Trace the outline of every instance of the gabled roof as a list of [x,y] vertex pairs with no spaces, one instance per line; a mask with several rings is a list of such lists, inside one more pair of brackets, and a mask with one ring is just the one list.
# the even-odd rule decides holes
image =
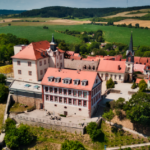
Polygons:
[[[94,84],[96,77],[98,74],[97,72],[81,71],[80,72],[76,70],[61,69],[61,71],[60,71],[56,68],[48,68],[46,74],[45,74],[43,79],[41,83],[43,85],[59,87],[64,88],[76,89],[83,90],[91,91],[94,85]],[[62,81],[62,80],[66,78],[70,78],[73,80],[71,81],[78,79],[81,81],[86,80],[88,80],[88,85],[86,86],[82,86],[81,84],[77,85],[74,85],[74,82],[72,82],[69,84],[64,84]],[[57,83],[53,82],[48,82],[48,79],[46,79],[50,76],[59,77],[57,76],[61,77],[61,81],[62,82]],[[101,78],[100,79],[102,82]]]
[[140,64],[140,61],[141,57],[139,57],[135,56],[134,59],[134,63],[137,64],[135,63]]
[[34,42],[25,47],[25,48],[15,55],[11,57],[14,58],[22,59],[37,60],[45,57],[41,56],[41,52],[45,52],[47,51],[45,50],[50,48],[50,45],[48,41],[42,41],[40,42]]
[[114,73],[112,72],[117,73],[125,73],[126,66],[126,62],[124,61],[117,61],[105,60],[101,60],[99,64],[98,71],[101,72],[110,72]]
[[148,58],[144,57],[141,57],[140,62],[140,64],[145,64],[145,66],[148,62]]
[[67,54],[71,56],[73,56],[75,52],[73,51],[66,51]]

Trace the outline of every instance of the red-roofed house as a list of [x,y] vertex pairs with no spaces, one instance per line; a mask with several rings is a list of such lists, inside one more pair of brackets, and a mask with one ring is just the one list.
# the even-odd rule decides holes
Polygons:
[[146,65],[148,62],[148,58],[144,57],[141,57],[140,60],[140,64]]
[[66,51],[66,53],[70,56],[74,56],[74,53],[76,52],[72,51]]
[[134,72],[140,71],[138,72],[144,73],[144,71],[145,65],[139,64],[134,64]]
[[35,82],[36,81],[42,80],[43,77],[46,72],[48,67],[63,68],[64,68],[64,51],[63,51],[56,47],[56,45],[53,38],[52,42],[50,44],[48,41],[34,42],[23,48],[19,50],[14,47],[15,53],[15,54],[16,55],[12,56],[13,62],[14,78],[18,80],[33,81]]
[[141,57],[136,57],[138,56],[134,57],[134,64],[140,64],[140,61]]
[[87,117],[91,117],[97,108],[99,101],[100,103],[101,97],[101,91],[102,81],[97,72],[93,72],[81,71],[64,69],[48,68],[48,69],[43,79],[41,84],[43,85],[43,99],[44,107],[47,111],[51,111],[56,113],[61,114],[72,116],[74,115]]

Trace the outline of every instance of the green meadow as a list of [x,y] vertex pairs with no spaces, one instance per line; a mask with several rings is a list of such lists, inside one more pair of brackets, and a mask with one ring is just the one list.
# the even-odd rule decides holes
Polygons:
[[26,38],[31,42],[43,40],[47,40],[50,41],[52,36],[52,33],[54,33],[55,38],[58,39],[64,40],[68,43],[79,43],[82,41],[78,38],[73,36],[60,33],[56,32],[59,31],[63,31],[67,29],[71,30],[82,31],[95,31],[99,29],[103,30],[104,32],[104,37],[107,42],[118,42],[126,44],[129,44],[130,39],[131,31],[133,32],[134,44],[134,46],[144,45],[146,46],[150,46],[150,30],[146,29],[140,29],[123,27],[111,26],[90,25],[45,25],[49,27],[49,29],[43,29],[43,26],[15,26],[11,25],[13,26],[7,26],[1,27],[0,25],[0,34],[3,33],[11,33],[21,38]]

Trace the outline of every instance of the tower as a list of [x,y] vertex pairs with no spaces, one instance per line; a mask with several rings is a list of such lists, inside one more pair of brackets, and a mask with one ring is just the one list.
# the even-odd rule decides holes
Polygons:
[[129,50],[127,50],[126,55],[126,74],[125,81],[127,81],[132,82],[133,78],[134,66],[134,58],[133,43],[133,39],[132,34],[131,32],[131,37],[130,41]]
[[57,45],[54,40],[54,36],[52,34],[52,40],[50,44],[50,47],[52,51],[56,51],[57,49]]

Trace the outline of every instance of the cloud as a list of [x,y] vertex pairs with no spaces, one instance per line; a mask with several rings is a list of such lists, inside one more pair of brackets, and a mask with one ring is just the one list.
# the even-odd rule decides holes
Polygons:
[[[127,0],[0,0],[0,9],[18,9],[18,8],[22,10],[27,10],[39,8],[51,6],[65,6],[72,7],[87,8],[91,7],[94,8],[111,7],[126,7],[127,5]],[[150,5],[150,1],[148,0],[128,0],[128,5],[129,7],[134,6]]]

